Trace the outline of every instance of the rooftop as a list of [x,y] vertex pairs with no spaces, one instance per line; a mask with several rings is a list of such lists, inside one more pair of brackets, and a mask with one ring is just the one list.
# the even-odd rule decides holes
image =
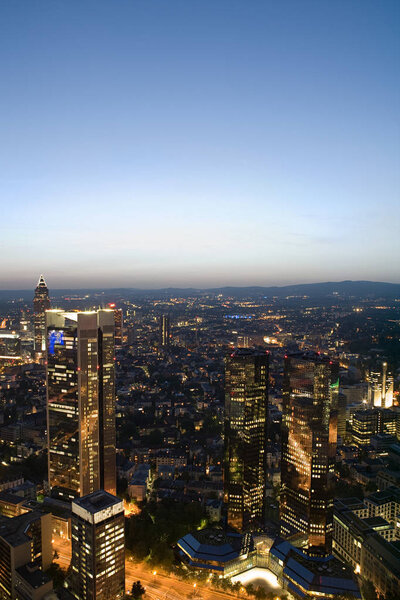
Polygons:
[[81,498],[78,498],[73,501],[72,506],[77,505],[81,507],[91,514],[95,514],[97,512],[118,504],[121,503],[121,499],[103,490],[99,490],[85,496]]
[[31,564],[26,565],[19,567],[16,569],[18,573],[32,588],[36,589],[50,582],[51,580],[43,571],[36,566],[31,563]]
[[4,539],[11,547],[16,547],[29,541],[31,538],[25,533],[29,524],[42,517],[44,513],[37,511],[33,511],[11,518],[4,518],[0,523],[0,537]]
[[[214,561],[222,564],[239,557],[242,553],[243,536],[239,534],[226,534],[222,529],[203,529],[186,535],[178,541],[177,545],[181,550],[190,560],[197,564],[206,561]],[[250,546],[247,551],[252,549],[252,543]]]
[[15,494],[10,490],[6,490],[2,492],[0,492],[0,502],[5,502],[16,505],[21,504],[26,500],[23,496],[19,496]]
[[350,569],[333,556],[321,557],[311,557],[304,554],[300,549],[293,547],[290,543],[279,538],[277,538],[271,549],[271,554],[279,560],[283,561],[283,577],[288,583],[288,587],[293,590],[298,594],[304,596],[303,589],[320,595],[329,594],[335,596],[348,594],[356,598],[361,598],[357,583],[354,578],[351,569]]
[[400,489],[396,486],[390,486],[384,490],[370,494],[364,501],[369,502],[375,504],[384,504],[391,501],[396,501],[400,503]]

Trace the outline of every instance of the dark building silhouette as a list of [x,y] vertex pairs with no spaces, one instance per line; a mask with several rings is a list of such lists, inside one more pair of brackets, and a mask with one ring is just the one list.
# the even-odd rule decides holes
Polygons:
[[35,358],[38,359],[44,357],[46,349],[46,320],[45,311],[51,307],[48,289],[44,278],[41,274],[36,288],[33,302],[34,314],[34,350]]
[[283,389],[281,480],[282,484],[280,508],[281,528],[281,536],[304,545],[310,554],[329,554],[331,550],[333,522],[333,479],[337,438],[337,405],[339,385],[338,365],[327,358],[315,353],[297,353],[285,357]]
[[112,598],[116,600],[123,597],[125,592],[125,548],[124,525],[124,513],[122,500],[102,490],[100,490],[72,502],[72,552],[70,586],[70,590],[74,597],[80,600],[108,600]]
[[114,309],[115,325],[115,347],[118,348],[122,348],[123,342],[123,310],[121,309]]
[[122,348],[123,338],[123,309],[116,308],[116,304],[113,302],[108,304],[108,308],[114,309],[115,325],[115,331],[114,335],[115,343],[115,348]]
[[47,326],[47,403],[48,427],[49,483],[53,495],[69,499],[103,489],[111,493],[116,493],[115,371],[114,356],[114,310],[103,309],[99,311],[67,313],[57,310],[46,312]]
[[227,356],[225,363],[225,417],[224,500],[227,505],[228,525],[239,531],[255,529],[264,524],[265,500],[265,448],[267,436],[268,374],[269,364],[268,353],[246,349],[239,349]]

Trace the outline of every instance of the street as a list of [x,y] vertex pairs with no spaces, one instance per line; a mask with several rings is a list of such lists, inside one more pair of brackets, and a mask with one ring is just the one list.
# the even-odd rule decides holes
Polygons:
[[[125,574],[126,590],[130,591],[133,582],[139,580],[146,589],[146,597],[152,600],[196,600],[211,600],[215,599],[224,600],[232,600],[238,596],[226,592],[213,589],[203,584],[196,584],[196,588],[192,583],[182,581],[173,576],[151,571],[147,566],[141,563],[135,563],[128,559],[125,564],[126,570]],[[71,559],[71,541],[54,535],[53,540],[53,550],[57,552],[56,563],[65,570],[68,569]],[[238,597],[247,598],[246,594]]]

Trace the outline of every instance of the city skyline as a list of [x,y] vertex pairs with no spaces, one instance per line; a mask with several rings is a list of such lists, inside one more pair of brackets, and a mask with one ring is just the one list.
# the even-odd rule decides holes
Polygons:
[[195,5],[182,2],[120,3],[118,9],[104,0],[82,7],[42,1],[37,3],[3,4],[0,12],[4,28],[1,40],[3,93],[0,102],[2,116],[1,182],[6,218],[2,220],[2,289],[29,289],[38,264],[53,287],[139,287],[289,284],[299,282],[356,279],[399,281],[394,256],[399,253],[399,150],[398,3],[281,3],[205,2]]
[[233,600],[400,600],[400,287],[400,141],[400,4],[398,0],[205,0],[84,0],[7,0],[0,4],[0,199],[0,600]]

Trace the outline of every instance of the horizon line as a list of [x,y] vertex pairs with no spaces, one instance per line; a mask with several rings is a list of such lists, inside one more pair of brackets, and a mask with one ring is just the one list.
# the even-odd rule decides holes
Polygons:
[[[320,281],[304,283],[296,283],[281,285],[218,285],[204,287],[196,286],[180,287],[182,286],[172,286],[152,288],[123,286],[105,287],[102,286],[96,287],[48,287],[49,290],[58,291],[72,291],[76,290],[97,291],[121,290],[140,291],[152,291],[185,290],[189,290],[204,291],[220,289],[247,289],[251,288],[262,289],[283,289],[298,286],[327,285],[350,283],[356,284],[365,283],[372,284],[395,285],[400,285],[400,281],[396,282],[365,280],[353,280],[347,279],[336,281]],[[31,288],[0,288],[0,292],[27,292],[35,289],[35,285]]]

